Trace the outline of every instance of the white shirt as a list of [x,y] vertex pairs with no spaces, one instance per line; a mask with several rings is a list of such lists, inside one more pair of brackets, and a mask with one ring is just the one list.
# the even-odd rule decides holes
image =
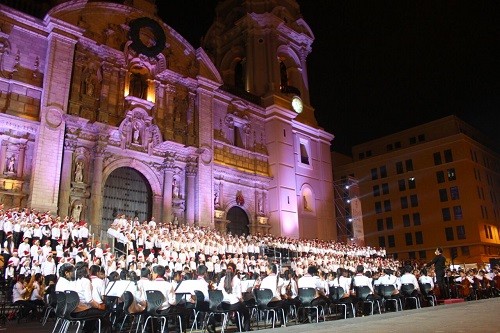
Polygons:
[[56,272],[56,266],[54,260],[50,261],[47,260],[43,262],[41,266],[42,275],[45,276],[49,275],[57,273]]
[[281,296],[280,292],[284,282],[282,278],[278,278],[278,281],[276,274],[271,274],[267,276],[261,281],[260,288],[263,289],[268,289],[272,290],[273,294],[273,297],[278,298]]
[[221,279],[218,286],[218,290],[221,290],[224,296],[223,301],[231,304],[235,304],[239,302],[242,298],[241,287],[241,283],[240,279],[236,276],[233,277],[232,282],[232,292],[228,294],[224,288],[224,282],[226,277],[225,276],[221,278]]
[[55,291],[58,292],[63,292],[67,290],[75,290],[75,281],[70,281],[63,277],[59,277],[56,284]]
[[81,278],[76,280],[74,285],[74,289],[78,294],[81,303],[88,305],[90,305],[91,302],[93,298],[92,295],[92,285],[89,279],[87,278]]
[[99,304],[103,304],[102,296],[104,293],[104,281],[101,279],[95,276],[91,276],[92,292],[92,299]]
[[406,284],[410,283],[414,285],[415,289],[419,290],[419,285],[415,275],[414,275],[410,273],[406,273],[402,275],[400,279],[401,283],[402,284]]
[[146,291],[151,290],[157,290],[162,292],[165,298],[164,303],[159,308],[159,310],[164,310],[175,304],[176,299],[173,287],[171,283],[162,279],[158,279],[153,281],[145,281],[141,283],[142,287],[144,291],[144,297],[146,297]]

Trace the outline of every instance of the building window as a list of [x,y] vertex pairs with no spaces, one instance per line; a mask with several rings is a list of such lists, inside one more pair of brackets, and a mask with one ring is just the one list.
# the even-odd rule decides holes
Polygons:
[[409,140],[410,145],[416,144],[416,137],[410,137]]
[[443,221],[450,221],[451,219],[451,213],[449,208],[447,206],[446,208],[442,208],[442,213]]
[[460,205],[453,207],[454,217],[455,220],[462,220],[463,218],[462,209]]
[[380,177],[383,178],[387,178],[387,170],[386,166],[381,166],[380,169]]
[[417,231],[415,234],[415,240],[417,245],[420,245],[424,243],[423,239],[423,235],[422,231]]
[[408,180],[408,185],[409,189],[415,189],[416,187],[416,182],[414,177],[410,177]]
[[407,246],[413,245],[413,242],[412,233],[405,233],[405,241]]
[[360,152],[362,153],[359,153],[359,159],[361,160],[365,158],[365,156],[364,152]]
[[422,134],[418,135],[418,141],[421,142],[425,141],[425,134]]
[[457,252],[457,247],[451,247],[450,250],[450,256],[452,260],[456,259],[458,255]]
[[386,245],[385,241],[385,237],[384,236],[380,236],[379,239],[379,247],[385,247]]
[[403,209],[407,209],[408,207],[408,199],[405,195],[405,197],[402,197],[400,198],[401,202],[401,208]]
[[445,182],[445,176],[443,171],[437,171],[436,173],[437,181],[438,183],[442,183]]
[[454,187],[450,187],[450,196],[452,200],[458,200],[460,198],[459,193],[459,191],[458,186],[452,186]]
[[373,196],[375,197],[380,196],[380,189],[379,185],[374,185],[373,188]]
[[391,210],[391,204],[390,200],[384,200],[384,211],[386,212],[390,212]]
[[462,239],[466,239],[465,226],[463,225],[461,225],[456,227],[457,237],[457,239],[464,240]]
[[397,162],[396,165],[396,170],[397,174],[402,174],[404,172],[403,167],[403,163],[401,162]]
[[455,169],[453,168],[451,168],[447,170],[448,178],[449,182],[450,181],[456,180],[456,176]]
[[469,246],[461,246],[461,250],[462,256],[468,256],[470,255],[470,251]]
[[485,235],[487,239],[491,239],[492,238],[492,234],[490,238],[491,227],[487,226],[489,225],[484,225]]
[[388,183],[383,183],[382,186],[382,191],[383,195],[388,195],[389,193],[389,187]]
[[402,142],[399,141],[395,142],[394,146],[395,144],[395,148],[398,148],[396,149],[401,148],[401,143]]
[[445,202],[448,201],[447,190],[445,189],[439,189],[439,194],[440,200],[441,202]]
[[399,191],[405,191],[406,189],[406,183],[404,179],[399,179],[401,180],[398,180]]
[[393,149],[393,145],[391,144],[387,144],[386,149],[388,151],[392,151]]
[[449,241],[453,241],[454,239],[453,228],[451,227],[447,227],[446,229],[445,227],[445,232],[446,240]]
[[410,222],[410,215],[408,214],[404,214],[403,217],[403,223],[404,227],[410,227],[411,223]]
[[372,152],[373,151],[369,150],[367,151],[366,152],[366,157],[371,157],[372,156]]
[[416,259],[416,256],[415,251],[410,251],[409,253],[408,251],[409,259]]
[[378,179],[378,177],[377,168],[372,168],[371,171],[371,176],[372,180],[374,180]]
[[387,230],[391,230],[395,227],[393,225],[393,221],[392,217],[388,217],[387,219],[386,217],[386,222]]
[[421,250],[420,252],[419,250],[419,258],[422,259],[426,259],[426,252],[425,250]]
[[451,149],[448,149],[444,151],[444,156],[446,164],[447,163],[453,162],[453,158],[452,151]]
[[388,244],[390,248],[395,247],[395,239],[394,235],[389,235],[388,238]]
[[381,202],[375,202],[375,210],[377,214],[383,213],[382,212],[382,206]]
[[413,220],[414,226],[418,226],[422,224],[421,223],[420,213],[413,213]]
[[415,194],[411,195],[410,196],[411,207],[418,207],[418,196]]
[[377,219],[377,231],[383,231],[384,229],[383,219]]
[[435,166],[442,164],[441,153],[439,152],[437,152],[433,154],[434,158],[434,165],[437,165]]
[[300,147],[301,163],[309,165],[309,158],[307,149],[305,145],[306,144],[300,143]]
[[413,164],[412,159],[408,159],[410,160],[406,160],[405,163],[406,167],[406,171],[413,171]]

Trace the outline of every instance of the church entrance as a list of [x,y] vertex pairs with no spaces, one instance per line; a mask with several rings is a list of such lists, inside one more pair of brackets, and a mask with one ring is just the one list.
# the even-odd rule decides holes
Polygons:
[[104,189],[102,230],[107,230],[115,218],[119,214],[124,214],[128,217],[134,218],[138,217],[140,222],[151,219],[152,213],[152,190],[146,178],[140,173],[134,169],[126,167],[120,167],[113,171],[109,176],[106,181]]
[[227,220],[231,221],[227,225],[227,233],[231,232],[231,234],[239,236],[243,234],[248,235],[249,233],[249,227],[248,229],[249,221],[246,212],[239,207],[235,206],[230,208],[227,214]]

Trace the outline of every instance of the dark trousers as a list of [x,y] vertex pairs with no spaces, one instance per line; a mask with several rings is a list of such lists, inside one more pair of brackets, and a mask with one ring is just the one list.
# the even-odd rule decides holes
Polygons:
[[[243,326],[242,331],[249,331],[250,329],[250,314],[248,310],[243,302],[240,302],[232,304],[226,303],[222,303],[222,306],[224,310],[236,311],[239,312],[242,319]],[[237,323],[238,328],[239,327],[240,323]]]
[[[109,320],[106,315],[108,313],[104,310],[102,310],[95,308],[91,308],[86,310],[78,312],[73,312],[70,316],[76,319],[88,317],[99,317],[101,320],[101,325],[102,327],[101,332],[109,332],[112,326]],[[84,322],[83,331],[86,333],[90,333],[94,331],[97,323],[97,319],[93,320],[85,320]]]

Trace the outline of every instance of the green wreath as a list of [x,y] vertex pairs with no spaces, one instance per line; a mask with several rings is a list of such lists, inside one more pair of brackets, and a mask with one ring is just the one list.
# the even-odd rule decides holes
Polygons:
[[[154,57],[163,51],[166,41],[166,37],[164,32],[162,28],[159,23],[152,19],[147,17],[143,17],[134,20],[130,22],[129,27],[130,25],[129,37],[132,41],[131,45],[130,45],[132,49],[141,54],[145,55],[149,57]],[[140,32],[141,28],[147,28],[151,29],[155,39],[156,43],[152,46],[148,46],[143,43],[140,38]]]

